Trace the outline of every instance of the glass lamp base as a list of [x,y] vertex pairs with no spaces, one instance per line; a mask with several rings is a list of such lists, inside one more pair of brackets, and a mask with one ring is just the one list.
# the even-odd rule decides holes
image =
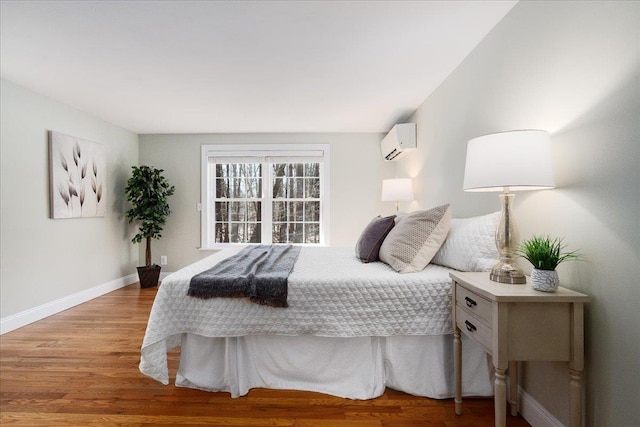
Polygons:
[[495,266],[494,266],[490,274],[490,280],[501,283],[510,284],[526,284],[526,277],[520,269],[510,264],[502,262],[500,262]]

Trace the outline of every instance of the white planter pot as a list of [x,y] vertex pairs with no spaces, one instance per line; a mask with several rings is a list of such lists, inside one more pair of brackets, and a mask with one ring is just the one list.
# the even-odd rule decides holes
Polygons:
[[559,285],[559,279],[558,274],[556,270],[541,270],[534,268],[531,273],[531,282],[532,288],[540,291],[547,292],[555,292]]

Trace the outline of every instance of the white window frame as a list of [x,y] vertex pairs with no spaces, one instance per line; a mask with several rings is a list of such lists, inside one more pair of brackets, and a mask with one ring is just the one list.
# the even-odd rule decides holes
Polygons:
[[[219,249],[237,245],[246,245],[246,243],[216,243],[213,223],[214,207],[214,198],[210,197],[213,193],[215,177],[210,172],[210,159],[216,157],[236,157],[240,158],[255,157],[261,158],[276,157],[288,157],[290,163],[296,163],[295,158],[299,156],[302,160],[311,156],[322,156],[320,171],[320,198],[321,202],[320,223],[320,244],[301,244],[299,245],[329,246],[330,222],[330,144],[203,144],[201,148],[201,197],[199,205],[201,216],[201,250]],[[270,188],[271,180],[271,168],[263,168],[263,201],[268,202],[263,204],[263,218],[269,218],[262,222],[263,244],[271,243],[271,228],[272,212]],[[263,236],[267,236],[266,241]]]

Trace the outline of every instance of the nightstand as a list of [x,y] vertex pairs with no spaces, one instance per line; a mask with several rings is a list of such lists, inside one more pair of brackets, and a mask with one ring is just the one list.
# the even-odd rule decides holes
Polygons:
[[569,366],[571,427],[582,427],[582,390],[581,377],[584,361],[584,304],[590,300],[587,295],[561,287],[553,294],[533,290],[529,283],[521,285],[503,284],[491,281],[488,273],[470,273],[456,272],[449,275],[452,279],[453,303],[455,394],[455,411],[459,416],[462,411],[461,366],[462,354],[461,331],[480,344],[492,356],[495,373],[494,405],[495,409],[495,427],[506,426],[506,373],[509,369],[510,402],[512,415],[517,415],[517,361],[569,361]]

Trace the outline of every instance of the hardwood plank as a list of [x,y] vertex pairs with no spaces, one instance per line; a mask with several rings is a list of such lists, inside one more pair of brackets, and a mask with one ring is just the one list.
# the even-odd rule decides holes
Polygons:
[[[35,323],[0,336],[0,424],[9,426],[205,426],[379,427],[432,426],[476,427],[493,426],[493,399],[466,399],[462,416],[455,416],[452,399],[437,400],[414,396],[389,389],[379,398],[365,401],[351,400],[310,392],[283,390],[254,389],[246,396],[234,400],[226,393],[214,393],[162,385],[139,373],[140,349],[148,317],[157,288],[140,289],[138,284],[134,284]],[[179,360],[179,348],[169,353],[170,371],[175,373]],[[512,427],[530,426],[522,417],[508,417],[508,425]]]

